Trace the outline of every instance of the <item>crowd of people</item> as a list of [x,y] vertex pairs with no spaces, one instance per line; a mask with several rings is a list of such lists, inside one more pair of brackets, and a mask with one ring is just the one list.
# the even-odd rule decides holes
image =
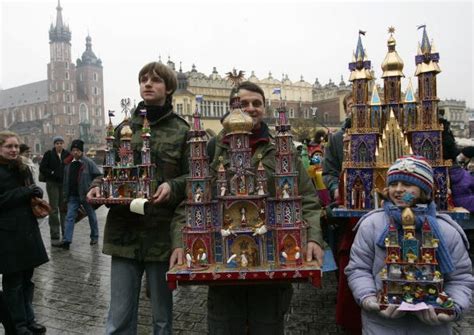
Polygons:
[[[402,157],[389,168],[383,206],[360,219],[331,218],[331,207],[340,204],[339,192],[343,158],[343,137],[346,129],[351,127],[350,113],[353,97],[347,96],[344,101],[347,117],[341,129],[331,134],[319,130],[303,152],[303,160],[296,156],[295,165],[299,173],[298,191],[302,197],[302,216],[308,223],[306,261],[314,260],[322,265],[326,241],[333,250],[339,268],[336,322],[351,334],[398,334],[403,328],[411,334],[451,334],[452,321],[459,319],[469,309],[474,283],[466,236],[458,224],[449,218],[438,216],[432,198],[433,170],[421,156]],[[172,334],[173,297],[166,283],[166,271],[176,265],[185,263],[181,230],[186,224],[183,202],[185,198],[189,151],[187,144],[188,123],[173,111],[172,96],[177,87],[177,80],[173,71],[161,63],[153,62],[144,66],[138,73],[139,92],[143,100],[131,114],[130,125],[135,134],[132,140],[135,163],[139,164],[142,139],[138,134],[144,123],[143,108],[149,122],[152,157],[162,157],[156,178],[159,185],[151,200],[136,199],[129,205],[113,205],[108,211],[104,232],[103,252],[111,257],[111,294],[105,334],[137,334],[138,306],[142,277],[146,274],[151,304],[154,334]],[[46,328],[37,322],[32,305],[34,284],[31,279],[35,268],[49,260],[35,216],[31,208],[31,198],[43,198],[43,192],[34,179],[36,166],[29,157],[30,148],[22,143],[16,133],[1,131],[0,136],[0,269],[3,291],[0,295],[0,318],[8,334],[36,334],[45,332]],[[412,313],[400,312],[394,305],[382,311],[376,297],[380,287],[379,271],[384,260],[385,247],[378,244],[388,222],[394,222],[400,230],[400,211],[406,207],[414,208],[424,203],[423,213],[445,238],[441,240],[440,247],[449,251],[443,262],[445,289],[454,299],[454,314],[437,313],[432,309]],[[94,208],[86,201],[100,196],[101,171],[95,163],[84,155],[84,141],[73,140],[68,151],[62,137],[54,136],[52,149],[45,153],[39,167],[39,181],[45,182],[51,211],[48,219],[52,247],[70,250],[78,210],[82,206],[87,213],[90,227],[90,246],[96,246],[100,236]],[[289,283],[236,286],[224,285],[209,286],[207,308],[208,329],[210,334],[283,334],[285,318],[292,298],[292,287]],[[263,120],[266,99],[263,89],[251,82],[243,82],[231,92],[239,96],[242,108],[254,120],[249,142],[253,156],[260,156],[268,176],[275,172],[265,161],[274,161],[275,146],[267,124]],[[453,204],[474,211],[474,177],[464,168],[474,155],[472,147],[457,151],[449,150],[454,165],[450,170]],[[210,169],[211,177],[217,174],[220,158],[228,156],[229,144],[224,130],[209,142]],[[454,139],[445,125],[443,139],[448,147]],[[408,159],[415,168],[407,173],[399,169]],[[115,130],[117,137],[122,128],[122,123]],[[408,192],[411,196],[409,201],[404,197]]]

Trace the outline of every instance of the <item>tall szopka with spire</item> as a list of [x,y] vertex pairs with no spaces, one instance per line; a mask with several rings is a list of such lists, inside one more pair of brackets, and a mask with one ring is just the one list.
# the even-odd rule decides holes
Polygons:
[[366,32],[360,32],[356,51],[349,66],[351,72],[350,80],[353,84],[354,105],[351,112],[352,118],[352,128],[348,129],[344,141],[343,183],[344,187],[341,191],[344,206],[355,216],[355,211],[366,211],[380,206],[377,194],[386,186],[386,173],[389,166],[400,156],[411,154],[423,156],[429,161],[434,171],[434,199],[439,210],[447,210],[449,181],[448,171],[449,161],[445,161],[442,155],[442,127],[439,123],[437,107],[438,99],[436,89],[436,75],[441,71],[438,65],[439,54],[434,51],[426,32],[426,27],[422,25],[423,31],[422,41],[415,58],[418,81],[418,97],[414,94],[411,79],[402,98],[401,80],[404,76],[403,71],[404,64],[396,50],[396,41],[393,35],[395,31],[394,27],[389,27],[388,51],[381,66],[384,84],[382,99],[375,84],[373,89],[369,98],[369,82],[375,79],[371,71],[371,63],[363,46],[361,36]]

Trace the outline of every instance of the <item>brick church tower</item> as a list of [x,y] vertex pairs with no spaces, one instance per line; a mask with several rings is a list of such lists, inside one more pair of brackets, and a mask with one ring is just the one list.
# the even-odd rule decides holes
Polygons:
[[56,24],[51,24],[49,32],[50,54],[50,62],[48,66],[48,90],[49,110],[51,114],[51,121],[47,126],[52,127],[44,132],[63,136],[68,145],[74,138],[81,138],[86,143],[86,147],[97,146],[100,142],[104,135],[104,120],[103,73],[102,63],[92,50],[91,36],[86,36],[86,49],[75,65],[71,60],[71,32],[68,26],[64,24],[62,16],[62,8],[58,0]]

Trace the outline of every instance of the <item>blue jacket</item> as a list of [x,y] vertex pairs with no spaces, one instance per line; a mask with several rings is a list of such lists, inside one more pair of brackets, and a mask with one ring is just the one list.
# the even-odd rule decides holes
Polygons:
[[[79,170],[78,181],[78,186],[79,196],[82,201],[86,201],[86,196],[90,188],[92,181],[97,177],[101,176],[102,174],[97,165],[92,160],[87,157],[83,156],[78,160],[81,162],[81,166]],[[66,166],[65,166],[64,170],[63,189],[64,199],[67,200],[69,195],[69,178],[70,174],[69,172],[71,164],[73,158],[71,154],[65,161]]]
[[[367,296],[375,296],[382,288],[382,283],[379,274],[385,264],[386,252],[385,248],[379,247],[376,243],[384,228],[387,217],[383,209],[378,209],[367,214],[360,220],[355,229],[358,229],[354,242],[352,246],[349,265],[345,269],[349,285],[356,301],[359,305]],[[471,304],[472,290],[474,286],[474,278],[472,274],[472,265],[467,250],[469,246],[466,236],[459,225],[446,215],[437,215],[440,229],[443,235],[455,266],[456,270],[444,276],[444,290],[455,302],[456,310],[461,314],[469,308]],[[445,335],[452,334],[451,324],[445,324],[438,326],[430,326],[423,323],[415,316],[408,314],[399,319],[385,319],[375,312],[362,311],[363,334],[383,335],[388,334],[404,334],[417,335],[434,334]]]

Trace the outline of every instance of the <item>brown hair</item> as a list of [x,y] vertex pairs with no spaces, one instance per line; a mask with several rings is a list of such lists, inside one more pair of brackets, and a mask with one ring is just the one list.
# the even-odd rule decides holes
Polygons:
[[343,100],[343,104],[344,110],[347,114],[348,111],[347,110],[347,105],[349,100],[353,100],[353,96],[351,91],[350,93],[346,94],[346,95]]
[[266,103],[265,96],[265,94],[262,88],[256,84],[252,82],[248,81],[245,81],[241,83],[236,87],[231,90],[230,98],[231,102],[235,94],[239,92],[241,90],[245,90],[256,93],[260,94],[262,97],[264,107]]
[[166,90],[171,92],[166,96],[171,96],[175,91],[177,87],[177,80],[175,72],[166,65],[162,63],[156,62],[152,62],[147,64],[139,71],[138,78],[139,83],[141,82],[141,78],[146,75],[151,75],[162,78],[165,84]]
[[13,137],[17,138],[17,139],[20,143],[20,139],[19,137],[16,133],[6,130],[2,131],[0,131],[0,145],[3,145],[8,138]]

